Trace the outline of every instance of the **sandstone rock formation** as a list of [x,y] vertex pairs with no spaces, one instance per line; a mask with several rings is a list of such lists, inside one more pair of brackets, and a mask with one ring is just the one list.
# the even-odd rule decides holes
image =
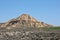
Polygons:
[[52,25],[47,24],[43,22],[41,22],[37,20],[31,16],[27,14],[22,14],[22,15],[16,18],[12,19],[5,23],[1,25],[0,23],[0,27],[10,27],[8,26],[17,27],[38,27],[36,28],[43,27],[51,27]]

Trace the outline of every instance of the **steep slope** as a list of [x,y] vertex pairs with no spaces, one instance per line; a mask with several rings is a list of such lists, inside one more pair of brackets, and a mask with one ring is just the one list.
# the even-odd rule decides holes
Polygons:
[[47,24],[43,22],[41,22],[37,20],[31,16],[27,14],[22,14],[22,15],[16,18],[12,19],[5,23],[6,24],[1,25],[1,27],[10,27],[8,26],[15,27],[38,27],[36,28],[43,27],[51,27],[52,25]]

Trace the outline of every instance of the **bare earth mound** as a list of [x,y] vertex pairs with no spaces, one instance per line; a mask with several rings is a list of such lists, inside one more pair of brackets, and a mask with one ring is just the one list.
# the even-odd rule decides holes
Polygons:
[[12,19],[5,23],[1,25],[0,23],[0,27],[6,27],[10,26],[15,27],[38,27],[36,28],[43,27],[49,27],[53,26],[48,24],[37,20],[31,16],[27,14],[22,14],[22,15],[16,18]]

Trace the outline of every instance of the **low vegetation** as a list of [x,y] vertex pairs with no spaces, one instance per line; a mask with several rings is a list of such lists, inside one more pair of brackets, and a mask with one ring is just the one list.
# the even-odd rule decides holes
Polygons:
[[60,27],[58,25],[57,27],[53,27],[47,28],[42,28],[45,30],[60,30]]

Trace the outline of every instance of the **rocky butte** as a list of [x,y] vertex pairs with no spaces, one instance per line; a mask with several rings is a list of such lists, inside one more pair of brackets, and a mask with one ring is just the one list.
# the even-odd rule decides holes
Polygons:
[[[53,28],[53,25],[52,25],[39,21],[33,17],[28,14],[22,14],[22,15],[16,18],[14,18],[4,23],[0,23],[0,40],[60,40],[60,31],[59,26],[58,28],[59,30],[49,30],[49,28]],[[54,29],[56,29],[55,27]],[[48,29],[48,30],[47,31],[47,29]]]
[[43,27],[52,27],[52,25],[39,21],[28,14],[22,14],[22,15],[16,18],[14,18],[4,23],[0,23],[0,27],[11,27],[9,26],[14,27],[38,27],[36,28]]

